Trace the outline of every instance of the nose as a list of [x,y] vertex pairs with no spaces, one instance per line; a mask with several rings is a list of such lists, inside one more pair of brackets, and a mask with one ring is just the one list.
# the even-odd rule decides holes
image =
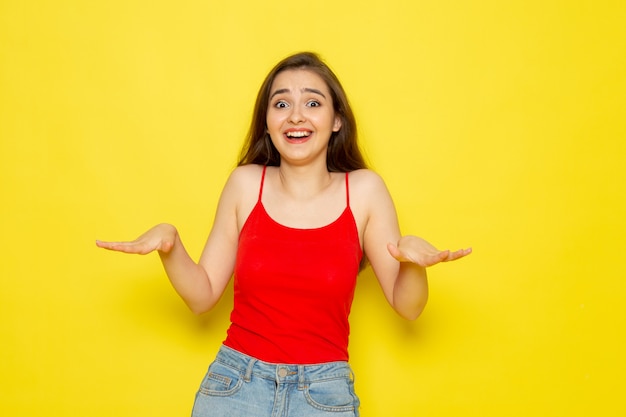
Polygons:
[[294,106],[289,116],[289,121],[292,123],[297,124],[302,122],[306,119],[305,118],[301,110],[298,106]]

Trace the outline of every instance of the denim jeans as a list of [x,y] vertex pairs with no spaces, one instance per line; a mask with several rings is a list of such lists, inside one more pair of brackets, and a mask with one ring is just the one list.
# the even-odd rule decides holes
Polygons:
[[196,395],[192,417],[328,417],[359,417],[359,400],[354,391],[354,380],[352,370],[347,362],[336,362],[308,365],[273,364],[261,361],[224,346],[222,346],[204,378]]

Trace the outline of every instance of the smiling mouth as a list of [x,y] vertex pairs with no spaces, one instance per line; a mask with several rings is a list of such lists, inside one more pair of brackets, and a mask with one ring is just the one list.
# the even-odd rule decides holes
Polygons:
[[307,131],[289,131],[284,134],[288,137],[286,138],[296,139],[300,139],[309,137],[312,133],[313,132]]

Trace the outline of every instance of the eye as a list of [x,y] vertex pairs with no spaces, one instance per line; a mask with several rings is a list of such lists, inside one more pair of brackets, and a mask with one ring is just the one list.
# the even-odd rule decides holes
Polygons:
[[275,108],[280,108],[278,109],[287,108],[289,106],[287,102],[283,100],[278,100],[274,105]]
[[308,108],[309,107],[317,107],[321,106],[321,103],[319,101],[315,100],[312,100],[307,103]]

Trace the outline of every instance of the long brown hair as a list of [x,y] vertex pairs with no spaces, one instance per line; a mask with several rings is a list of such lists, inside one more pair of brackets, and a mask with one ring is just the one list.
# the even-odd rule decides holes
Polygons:
[[258,93],[251,123],[240,157],[238,165],[255,164],[275,166],[280,166],[280,155],[272,143],[266,128],[266,118],[272,85],[277,75],[285,70],[298,69],[303,69],[314,72],[324,80],[330,91],[335,114],[339,116],[341,121],[341,129],[337,132],[333,132],[329,141],[327,156],[327,168],[329,172],[348,172],[367,167],[357,142],[357,131],[356,122],[346,94],[337,77],[327,65],[321,60],[317,54],[310,52],[303,52],[289,56],[278,63],[270,72],[265,79]]

